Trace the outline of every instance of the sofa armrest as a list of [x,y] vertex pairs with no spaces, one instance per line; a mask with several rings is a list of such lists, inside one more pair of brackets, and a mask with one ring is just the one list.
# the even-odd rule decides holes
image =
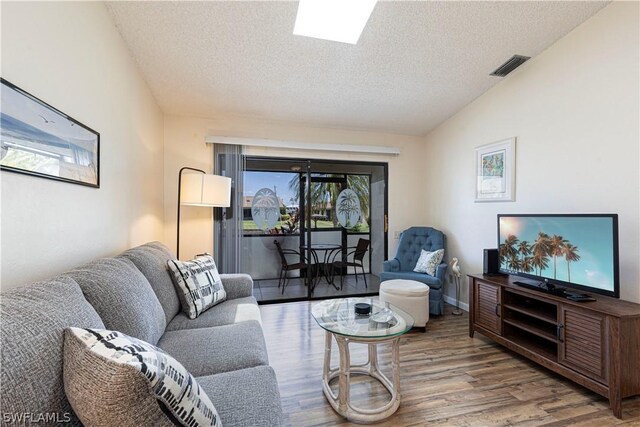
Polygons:
[[395,259],[388,260],[383,263],[383,271],[386,272],[396,272],[400,271],[400,263],[398,259],[394,258]]
[[227,295],[228,300],[252,296],[253,294],[253,281],[250,275],[246,274],[220,274],[221,280]]
[[442,262],[437,266],[436,271],[435,277],[440,280],[443,285],[445,284],[445,274],[448,266],[446,262]]

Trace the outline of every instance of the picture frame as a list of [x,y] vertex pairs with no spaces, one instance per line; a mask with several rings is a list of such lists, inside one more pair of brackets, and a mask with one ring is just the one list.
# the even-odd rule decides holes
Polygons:
[[100,134],[94,130],[6,80],[0,77],[0,99],[1,109],[0,120],[0,169],[13,172],[97,188],[100,188]]
[[477,147],[475,150],[476,154],[476,191],[475,202],[494,202],[515,201],[515,149],[516,137],[511,138]]

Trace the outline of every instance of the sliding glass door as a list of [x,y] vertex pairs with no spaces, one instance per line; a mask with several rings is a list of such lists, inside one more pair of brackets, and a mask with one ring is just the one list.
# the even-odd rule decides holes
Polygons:
[[[243,271],[251,275],[255,285],[254,294],[259,301],[265,301],[285,299],[304,299],[308,298],[306,268],[293,268],[297,265],[301,267],[305,260],[300,250],[300,240],[305,231],[303,214],[300,208],[304,206],[302,196],[304,189],[300,189],[301,177],[306,175],[309,162],[296,160],[266,159],[247,158],[245,162],[244,185],[242,196],[243,221],[242,258]],[[279,251],[283,251],[287,270],[283,272],[282,258]],[[285,285],[285,292],[281,291]]]
[[239,271],[249,273],[254,278],[254,294],[260,302],[271,302],[373,294],[378,293],[379,279],[383,261],[387,258],[387,165],[383,163],[339,162],[334,161],[243,157],[242,188],[236,189],[238,211],[235,223],[241,227],[239,241],[240,254]]

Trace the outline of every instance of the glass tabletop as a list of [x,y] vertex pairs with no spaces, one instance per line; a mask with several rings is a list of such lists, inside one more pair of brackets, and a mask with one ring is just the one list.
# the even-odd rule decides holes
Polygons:
[[[337,334],[354,337],[367,338],[380,338],[391,337],[404,334],[412,328],[414,323],[412,316],[399,308],[388,303],[383,305],[379,301],[372,298],[346,298],[344,299],[334,299],[322,301],[312,307],[312,314],[319,326],[328,331]],[[371,308],[370,313],[365,315],[356,314],[355,309],[358,303],[370,304]]]
[[[327,244],[313,243],[310,245],[312,250],[325,250],[336,249],[340,249],[343,247],[339,244]],[[300,246],[301,249],[306,249],[310,246],[305,244]]]

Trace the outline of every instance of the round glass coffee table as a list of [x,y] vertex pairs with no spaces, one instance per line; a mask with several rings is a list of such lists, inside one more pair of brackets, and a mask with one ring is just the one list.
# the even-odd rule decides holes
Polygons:
[[[400,404],[399,338],[413,327],[414,320],[409,314],[390,304],[383,304],[371,298],[348,298],[326,300],[312,307],[312,314],[317,323],[326,331],[323,376],[323,389],[325,396],[336,412],[352,421],[363,423],[380,421],[392,415],[398,408]],[[350,377],[353,374],[367,375],[377,380],[387,389],[391,396],[390,401],[381,407],[370,409],[355,407],[350,400]],[[378,368],[377,345],[382,343],[392,343],[392,378],[390,381]],[[360,365],[352,365],[350,360],[349,343],[360,343],[368,345],[368,361]],[[332,337],[336,341],[340,356],[339,367],[331,369],[331,361]],[[370,314],[356,314],[356,304],[370,304]],[[330,389],[330,381],[338,376],[338,396]]]

